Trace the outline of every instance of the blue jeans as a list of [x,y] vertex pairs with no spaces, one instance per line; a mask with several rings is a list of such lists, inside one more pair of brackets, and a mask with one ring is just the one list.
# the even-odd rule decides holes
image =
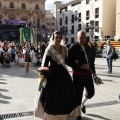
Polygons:
[[106,58],[108,67],[108,72],[111,73],[112,73],[112,58]]

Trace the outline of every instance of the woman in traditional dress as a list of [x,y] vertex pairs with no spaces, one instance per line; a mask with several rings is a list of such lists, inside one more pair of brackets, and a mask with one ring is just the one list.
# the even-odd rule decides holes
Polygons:
[[49,44],[45,51],[43,58],[42,65],[40,66],[45,67],[49,67],[50,73],[50,74],[47,78],[47,83],[44,89],[42,90],[40,98],[40,101],[44,110],[45,114],[43,120],[67,120],[68,116],[67,115],[71,113],[77,106],[76,98],[76,94],[72,81],[71,77],[69,73],[65,64],[65,62],[67,55],[67,48],[63,45],[62,44],[62,36],[60,32],[56,31],[52,36]]

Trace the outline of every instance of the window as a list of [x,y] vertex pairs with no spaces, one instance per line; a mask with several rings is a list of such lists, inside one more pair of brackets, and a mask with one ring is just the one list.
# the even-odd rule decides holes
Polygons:
[[68,32],[68,26],[66,26],[66,30],[65,31],[67,35]]
[[68,38],[65,38],[65,41],[68,42]]
[[78,31],[82,30],[81,29],[81,24],[78,24]]
[[95,32],[98,32],[99,25],[99,21],[95,21]]
[[26,9],[26,4],[24,3],[23,2],[21,8],[24,9]]
[[99,21],[95,21],[95,27],[99,27]]
[[110,37],[111,36],[105,36],[105,40],[108,40]]
[[86,20],[89,20],[90,14],[89,10],[87,11],[86,12]]
[[74,22],[74,15],[71,15],[71,19],[72,18],[71,20],[73,24]]
[[90,2],[90,0],[86,0],[86,4],[89,4]]
[[71,44],[74,44],[74,38],[71,38]]
[[66,33],[65,32],[65,26],[62,26],[62,34]]
[[62,8],[60,9],[60,13],[67,11],[67,7]]
[[9,5],[10,8],[14,8],[14,3],[12,2],[10,2],[10,7]]
[[62,27],[60,27],[60,31],[62,35]]
[[60,9],[60,13],[62,13],[62,9]]
[[71,34],[74,34],[74,25],[72,25]]
[[81,21],[81,13],[78,14],[79,18],[80,19],[78,19],[80,23]]
[[86,23],[86,32],[89,32],[89,23]]
[[99,36],[95,36],[95,41],[98,41],[99,40]]
[[86,36],[86,42],[89,42],[90,41],[90,37]]
[[62,18],[60,18],[60,26],[62,26]]
[[95,8],[95,18],[98,18],[99,16],[99,8]]
[[65,20],[65,24],[68,24],[68,17],[66,15]]
[[94,26],[94,20],[90,20],[90,25],[93,26]]
[[40,9],[38,4],[35,5],[35,10],[39,10]]

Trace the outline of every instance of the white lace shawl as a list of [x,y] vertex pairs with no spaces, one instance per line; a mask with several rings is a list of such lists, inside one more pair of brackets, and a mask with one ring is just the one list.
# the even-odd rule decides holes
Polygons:
[[[53,47],[55,45],[53,44],[50,45],[49,44],[45,51],[42,61],[42,63],[41,67],[43,67],[45,62],[46,56],[50,56],[53,60],[57,62],[57,64],[61,64],[55,56],[55,55],[52,54],[50,50],[50,47]],[[68,50],[65,46],[61,45],[62,50],[62,54],[61,55],[64,61],[65,61],[65,58],[66,60]]]

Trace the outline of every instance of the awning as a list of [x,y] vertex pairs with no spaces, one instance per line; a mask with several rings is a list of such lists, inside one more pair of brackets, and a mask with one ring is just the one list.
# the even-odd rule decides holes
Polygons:
[[4,21],[7,23],[15,24],[19,25],[20,24],[26,23],[26,21],[24,20],[17,20],[5,19]]

